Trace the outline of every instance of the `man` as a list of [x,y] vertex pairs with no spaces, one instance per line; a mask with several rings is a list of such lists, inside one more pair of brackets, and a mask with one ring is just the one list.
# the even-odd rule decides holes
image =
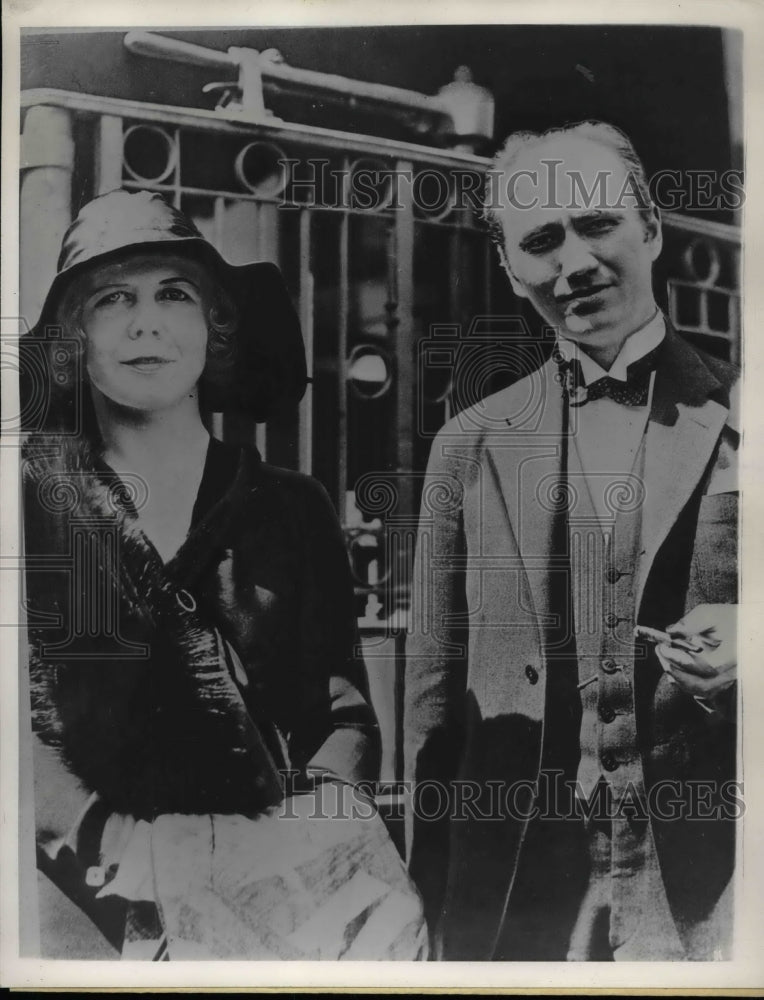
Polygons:
[[[407,777],[413,790],[407,825],[410,868],[425,898],[436,957],[466,960],[656,960],[728,958],[735,824],[741,805],[736,782],[736,453],[739,437],[734,405],[737,371],[696,350],[675,333],[654,302],[650,271],[661,250],[661,220],[651,202],[643,169],[627,136],[607,124],[590,122],[547,133],[512,135],[494,164],[486,207],[514,293],[528,299],[557,335],[553,357],[538,370],[451,419],[434,442],[423,498],[414,584],[414,625],[407,652],[405,728]],[[636,625],[659,630],[657,646],[634,636]]]

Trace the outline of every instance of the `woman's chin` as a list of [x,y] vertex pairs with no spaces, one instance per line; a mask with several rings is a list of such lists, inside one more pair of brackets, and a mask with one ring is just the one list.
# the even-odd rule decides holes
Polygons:
[[119,389],[97,387],[97,392],[102,398],[105,404],[109,409],[142,413],[147,415],[174,410],[189,404],[196,405],[197,395],[196,386],[185,387],[169,391],[169,387],[163,386],[138,392]]

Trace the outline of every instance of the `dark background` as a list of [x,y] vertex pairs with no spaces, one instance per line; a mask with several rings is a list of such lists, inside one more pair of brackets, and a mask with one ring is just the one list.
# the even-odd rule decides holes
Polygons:
[[[740,164],[731,146],[721,30],[706,27],[469,25],[457,26],[192,30],[167,29],[159,33],[223,51],[232,45],[261,49],[276,47],[290,65],[433,93],[451,80],[456,66],[469,64],[476,82],[492,90],[496,101],[495,142],[483,151],[490,155],[504,136],[518,128],[540,129],[587,117],[603,118],[623,128],[632,138],[650,174],[660,169],[721,171]],[[124,30],[84,32],[53,30],[48,33],[26,31],[22,39],[21,88],[49,87],[183,106],[212,107],[215,99],[200,92],[215,72],[133,56],[123,47]],[[295,119],[318,125],[402,136],[394,124],[364,123],[362,116],[313,100]],[[707,218],[732,221],[728,212],[704,213]]]

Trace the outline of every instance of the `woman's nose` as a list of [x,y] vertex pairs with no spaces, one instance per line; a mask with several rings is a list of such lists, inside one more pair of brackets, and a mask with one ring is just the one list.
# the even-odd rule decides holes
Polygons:
[[138,301],[131,311],[128,329],[128,336],[134,340],[142,336],[160,336],[162,329],[162,320],[161,313],[156,303]]

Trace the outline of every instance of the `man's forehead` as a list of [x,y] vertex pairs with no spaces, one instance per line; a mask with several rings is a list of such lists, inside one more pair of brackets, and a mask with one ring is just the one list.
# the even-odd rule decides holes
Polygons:
[[597,142],[579,137],[567,136],[531,143],[517,154],[499,181],[500,209],[506,206],[523,209],[601,210],[634,206],[634,199],[627,196],[635,190],[628,169],[616,152]]

